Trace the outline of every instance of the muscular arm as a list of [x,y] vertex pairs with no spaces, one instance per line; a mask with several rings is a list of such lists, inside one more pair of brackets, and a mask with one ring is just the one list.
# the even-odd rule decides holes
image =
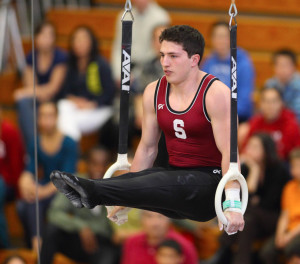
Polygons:
[[[230,158],[230,90],[222,83],[216,80],[213,84],[208,91],[206,97],[206,106],[208,114],[211,120],[211,123],[215,140],[217,146],[222,155],[222,170],[223,174],[227,172],[229,168]],[[229,234],[233,234],[238,231],[242,231],[244,227],[244,222],[242,213],[227,211],[225,213],[229,224],[225,227],[225,231]],[[240,184],[236,181],[230,181],[226,184],[225,189],[240,189]],[[223,228],[223,224],[219,223],[220,230],[224,229]]]
[[152,167],[157,154],[157,147],[161,132],[157,122],[156,115],[154,107],[154,95],[157,82],[153,82],[146,87],[143,97],[143,108],[142,131],[142,135],[141,140],[137,149],[135,155],[133,162],[130,170],[134,172],[143,170]]
[[[217,146],[222,155],[222,173],[224,174],[228,171],[229,167],[230,159],[230,91],[227,86],[220,82],[216,80],[212,85],[208,91],[206,97],[206,106],[208,114],[211,120],[211,123],[215,140]],[[225,188],[239,188],[240,186],[238,182],[232,181],[227,184]]]

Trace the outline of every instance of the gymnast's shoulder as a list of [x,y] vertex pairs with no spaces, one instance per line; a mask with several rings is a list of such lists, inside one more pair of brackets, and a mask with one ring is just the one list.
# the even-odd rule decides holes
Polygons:
[[144,100],[152,100],[150,99],[154,100],[154,96],[156,88],[158,81],[157,79],[156,81],[149,83],[146,87],[144,91],[144,92],[143,96]]

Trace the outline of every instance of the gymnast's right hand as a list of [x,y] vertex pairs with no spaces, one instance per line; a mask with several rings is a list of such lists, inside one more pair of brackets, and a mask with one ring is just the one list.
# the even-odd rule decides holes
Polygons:
[[85,207],[90,209],[96,207],[97,203],[93,201],[92,197],[94,192],[94,185],[93,181],[77,177],[69,173],[57,171],[53,171],[50,176],[50,178],[55,187],[68,198],[75,207],[80,208]]

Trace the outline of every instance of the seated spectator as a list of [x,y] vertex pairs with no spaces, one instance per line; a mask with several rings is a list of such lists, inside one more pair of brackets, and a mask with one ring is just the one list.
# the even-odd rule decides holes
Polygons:
[[164,75],[164,72],[161,64],[160,61],[161,56],[160,51],[161,44],[159,40],[159,38],[163,30],[167,28],[169,26],[166,24],[160,24],[162,25],[158,25],[153,29],[152,36],[152,46],[155,53],[153,57],[146,61],[142,68],[140,73],[139,74],[135,76],[135,88],[134,92],[138,94],[143,94],[144,90],[148,84],[159,79],[160,78]]
[[23,144],[20,133],[16,127],[7,120],[2,119],[2,112],[0,106],[0,176],[2,176],[6,186],[6,200],[13,200],[17,196],[18,192],[18,188],[17,186],[18,180],[24,168],[24,149]]
[[[143,116],[142,102],[143,94],[144,90],[148,84],[161,78],[164,74],[160,61],[160,46],[159,37],[162,31],[166,29],[167,25],[159,25],[154,28],[152,35],[152,45],[155,52],[155,56],[149,60],[145,62],[144,66],[142,67],[141,71],[136,77],[134,82],[134,86],[136,90],[134,90],[135,94],[134,99],[134,124],[135,128],[140,132],[142,127],[142,114]],[[158,155],[155,162],[155,166],[160,167],[168,167],[168,154],[166,148],[165,138],[162,132],[161,138],[159,142],[158,149]]]
[[30,52],[26,58],[27,64],[23,76],[23,80],[24,86],[20,89],[16,90],[15,95],[14,95],[17,102],[17,107],[20,127],[26,145],[31,142],[34,134],[33,112],[33,93],[34,91],[33,86],[34,82],[33,77],[33,56],[36,70],[36,94],[38,103],[52,100],[55,100],[58,94],[65,75],[65,65],[67,57],[65,52],[55,47],[56,37],[56,31],[52,23],[46,21],[40,24],[35,31],[35,51],[34,55]]
[[283,49],[275,52],[273,59],[274,69],[274,76],[270,79],[266,81],[265,86],[270,88],[274,87],[278,89],[282,92],[284,101],[287,107],[289,107],[296,115],[299,123],[300,121],[300,74],[297,70],[297,58],[296,54],[292,51],[287,49]]
[[7,257],[2,264],[26,264],[26,262],[24,258],[18,255],[10,255],[12,256]]
[[[75,208],[63,194],[58,193],[52,202],[48,212],[48,224],[45,235],[43,238],[43,244],[41,254],[41,262],[44,264],[51,264],[55,254],[59,252],[78,262],[91,263],[97,263],[114,264],[116,261],[116,248],[111,242],[113,232],[110,221],[106,218],[107,213],[104,206],[99,206],[91,210],[86,208],[82,209]],[[94,147],[89,153],[87,163],[87,175],[83,175],[89,179],[101,179],[104,175],[108,164],[109,158],[108,152],[104,148]]]
[[[42,233],[45,214],[52,198],[56,191],[56,189],[50,180],[49,175],[55,168],[64,171],[71,171],[74,173],[76,169],[77,157],[77,145],[72,139],[62,134],[57,128],[57,109],[55,103],[47,102],[41,104],[38,111],[38,125],[39,131],[37,140],[38,182],[35,181],[35,167],[34,142],[31,143],[27,165],[19,180],[19,189],[22,200],[19,201],[17,205],[17,210],[24,228],[26,241],[28,246],[37,249],[38,241],[36,230],[37,223],[36,222],[35,203],[36,195],[38,195],[39,205],[39,224]],[[39,191],[36,193],[36,188]]]
[[90,29],[84,26],[80,26],[71,34],[70,55],[67,66],[67,73],[62,90],[62,95],[65,99],[59,101],[58,105],[59,113],[59,127],[64,134],[68,135],[76,141],[80,139],[82,134],[92,133],[102,127],[111,116],[113,110],[111,106],[115,91],[114,80],[113,82],[110,67],[103,57],[98,54],[98,46],[96,38]]
[[[132,48],[133,52],[131,57],[133,69],[133,73],[136,71],[140,71],[145,63],[154,57],[156,53],[153,48],[152,41],[153,30],[159,25],[166,25],[170,23],[170,18],[167,12],[162,8],[153,0],[133,0],[132,3],[133,5],[132,12],[134,19],[132,34]],[[121,11],[117,18],[115,38],[111,55],[112,59],[112,66],[114,78],[118,82],[120,79],[121,69],[120,65],[121,61],[121,42],[122,30],[120,21],[124,11]]]
[[184,258],[181,246],[180,245],[176,240],[169,239],[162,242],[158,247],[156,255],[156,260],[157,264],[183,264],[184,262]]
[[291,173],[293,178],[284,188],[281,201],[281,212],[276,231],[275,235],[265,246],[261,252],[261,256],[263,263],[268,264],[274,264],[278,263],[278,253],[282,252],[289,259],[288,264],[296,263],[300,263],[300,209],[299,205],[300,201],[300,148],[296,148],[291,152],[290,157]]
[[183,250],[184,260],[184,264],[197,264],[197,256],[196,251],[193,245],[178,233],[170,229],[170,220],[166,217],[162,215],[155,212],[145,211],[141,211],[141,221],[143,229],[143,232],[128,238],[123,247],[122,264],[155,264],[155,258],[157,250],[158,245],[166,239],[173,239],[178,242],[181,246]]
[[271,137],[267,134],[259,133],[261,134],[254,134],[249,140],[244,153],[240,156],[241,164],[241,172],[246,178],[248,186],[249,196],[249,200],[247,210],[244,216],[245,220],[245,227],[243,231],[231,236],[224,233],[220,238],[220,248],[213,258],[212,258],[204,264],[221,264],[226,263],[226,257],[235,243],[237,247],[233,259],[233,264],[251,264],[252,244],[256,239],[267,238],[274,234],[280,211],[280,202],[282,190],[285,184],[289,179],[289,174],[284,163],[278,157],[275,144]]
[[[208,73],[212,74],[218,78],[229,87],[231,87],[230,82],[230,34],[227,22],[220,21],[215,23],[212,27],[211,32],[211,37],[212,53],[204,62],[202,66],[202,70]],[[253,89],[254,91],[255,79],[254,66],[248,54],[242,49],[238,47],[237,52],[238,69],[237,72],[237,84],[243,89],[239,89],[238,93],[238,106],[237,104],[238,111],[239,121],[243,122],[247,120],[251,117],[253,108],[252,95]]]
[[300,145],[300,130],[294,113],[289,110],[285,107],[282,99],[281,94],[277,89],[274,88],[262,89],[259,107],[260,113],[251,118],[248,122],[240,125],[238,134],[239,140],[239,144],[242,150],[247,143],[249,138],[254,134],[258,132],[263,132],[268,133],[271,135],[277,146],[277,150],[281,158],[287,160],[290,152],[294,147]]
[[9,245],[9,239],[7,230],[7,226],[5,214],[4,209],[5,199],[6,187],[4,181],[0,175],[0,249],[7,248]]

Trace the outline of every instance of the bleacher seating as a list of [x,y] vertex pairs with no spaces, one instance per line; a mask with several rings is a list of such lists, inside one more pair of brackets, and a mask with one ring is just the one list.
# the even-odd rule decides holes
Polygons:
[[[257,79],[256,86],[261,87],[266,79],[271,76],[272,72],[271,61],[271,53],[277,49],[283,47],[289,47],[300,53],[300,48],[297,39],[300,34],[300,20],[287,20],[283,18],[265,18],[240,16],[238,19],[238,45],[249,51],[255,66],[257,74]],[[111,49],[114,33],[116,19],[119,10],[111,8],[98,8],[91,10],[52,10],[47,14],[47,18],[57,26],[58,30],[58,45],[64,47],[68,47],[68,36],[74,28],[81,24],[86,24],[92,28],[101,41],[101,52],[108,60],[110,59]],[[202,32],[207,41],[208,49],[210,45],[209,35],[211,24],[220,19],[228,19],[227,13],[221,16],[218,14],[199,14],[184,12],[177,12],[171,12],[172,24],[188,24],[197,28]],[[105,22],[105,27],[98,25],[103,25]]]
[[[299,16],[300,12],[299,0],[288,0],[284,1],[280,0],[251,0],[253,1],[245,0],[240,0],[236,2],[238,7],[239,12],[249,13],[279,15],[294,15]],[[170,9],[192,10],[207,11],[228,11],[231,1],[229,0],[208,0],[204,1],[186,0],[185,1],[179,0],[156,0],[156,2],[165,8]],[[94,4],[98,4],[101,6],[102,4],[109,5],[114,5],[123,6],[126,0],[93,0]]]

